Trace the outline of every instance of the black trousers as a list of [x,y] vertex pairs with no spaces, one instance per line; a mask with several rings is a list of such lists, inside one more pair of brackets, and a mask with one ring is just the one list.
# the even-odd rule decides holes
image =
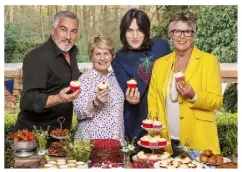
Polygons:
[[178,140],[171,139],[171,144],[173,152],[172,158],[173,157],[175,157],[180,155],[180,150],[179,145],[180,147],[180,141]]

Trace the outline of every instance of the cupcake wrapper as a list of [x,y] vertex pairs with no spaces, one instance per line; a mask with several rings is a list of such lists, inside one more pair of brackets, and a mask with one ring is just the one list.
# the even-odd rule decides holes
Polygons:
[[158,129],[162,127],[162,125],[153,125],[153,128]]
[[141,145],[148,146],[149,146],[149,142],[148,141],[144,141],[140,140],[141,141]]
[[176,80],[176,82],[180,82],[185,80],[185,78],[183,77],[179,77],[175,78]]
[[156,143],[150,143],[149,141],[149,146],[158,146],[158,142]]
[[158,146],[165,146],[167,143],[167,141],[160,141],[162,142],[158,142]]
[[70,90],[72,90],[74,92],[80,89],[80,87],[70,86]]
[[144,128],[153,128],[153,124],[146,124],[144,123],[142,124]]
[[136,88],[137,84],[127,84],[128,88]]

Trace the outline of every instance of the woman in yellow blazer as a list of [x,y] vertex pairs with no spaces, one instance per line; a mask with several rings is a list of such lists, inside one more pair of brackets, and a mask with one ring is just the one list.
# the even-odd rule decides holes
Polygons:
[[[220,154],[220,149],[215,118],[215,112],[222,104],[221,78],[220,73],[220,66],[218,60],[214,55],[201,51],[193,44],[196,28],[196,17],[194,13],[188,11],[180,12],[173,16],[169,25],[168,30],[174,51],[170,54],[159,59],[155,63],[152,73],[148,96],[148,108],[149,112],[155,111],[158,112],[158,119],[167,127],[160,132],[161,136],[167,139],[169,142],[174,144],[177,140],[181,144],[188,144],[190,149],[199,150],[211,149],[216,154]],[[176,82],[175,76],[179,72],[184,73],[185,82]],[[172,153],[172,147],[170,145],[166,147],[168,152]]]

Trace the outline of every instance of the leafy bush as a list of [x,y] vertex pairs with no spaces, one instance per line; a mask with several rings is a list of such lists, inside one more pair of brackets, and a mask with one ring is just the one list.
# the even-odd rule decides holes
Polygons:
[[233,113],[237,112],[237,102],[238,96],[237,98],[238,92],[236,88],[235,84],[231,83],[232,84],[229,84],[225,91],[223,97],[224,95],[223,103],[223,107],[225,111],[225,112],[229,112]]
[[197,29],[195,43],[196,46],[203,51],[216,55],[221,63],[236,63],[238,54],[237,53],[238,36],[237,19],[238,18],[237,11],[238,6],[233,6],[229,5],[223,6],[219,5],[213,6],[212,5],[208,6],[203,6],[165,6],[162,12],[162,18],[160,22],[153,24],[152,35],[157,38],[169,39],[168,36],[167,29],[169,22],[169,20],[172,14],[187,9],[193,11],[197,14]]
[[32,32],[31,32],[27,30],[21,30],[19,26],[10,22],[5,22],[5,34],[4,38],[5,40],[4,42],[5,46],[4,55],[5,63],[18,62],[22,62],[25,56],[32,48],[37,46],[38,44],[33,41],[30,40],[32,36]]
[[221,151],[221,154],[226,157],[230,157],[233,153],[234,154],[237,156],[238,141],[237,143],[238,131],[238,123],[237,119],[238,117],[237,113],[233,114],[229,113],[221,113],[223,114],[219,114],[216,116],[217,124],[219,139]]

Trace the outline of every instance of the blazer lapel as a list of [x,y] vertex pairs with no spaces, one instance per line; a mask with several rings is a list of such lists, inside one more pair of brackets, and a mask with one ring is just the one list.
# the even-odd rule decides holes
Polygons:
[[168,84],[169,77],[172,70],[172,66],[173,62],[175,59],[175,52],[173,51],[169,56],[165,57],[167,62],[167,65],[163,67],[167,69],[163,71],[166,72],[164,80],[161,79],[161,81],[165,82],[165,85],[164,83],[160,83],[160,85],[163,85],[162,90],[162,94],[165,95],[166,95],[166,92]]
[[188,81],[189,81],[196,70],[199,63],[199,59],[201,58],[200,50],[194,46],[190,59],[190,61],[185,72],[185,80]]

